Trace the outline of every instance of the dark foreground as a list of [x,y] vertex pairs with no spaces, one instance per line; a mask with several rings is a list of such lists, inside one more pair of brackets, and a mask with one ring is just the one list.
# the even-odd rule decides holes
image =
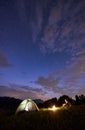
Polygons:
[[20,115],[9,114],[2,112],[0,112],[0,130],[85,130],[85,105],[83,106],[73,106],[69,108],[61,108],[58,110],[54,112],[52,111],[47,110],[36,112],[24,113]]

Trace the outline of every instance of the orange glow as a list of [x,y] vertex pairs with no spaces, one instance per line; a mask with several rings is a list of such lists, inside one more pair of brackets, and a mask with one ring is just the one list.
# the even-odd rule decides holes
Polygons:
[[55,111],[56,109],[55,105],[53,105],[52,110]]

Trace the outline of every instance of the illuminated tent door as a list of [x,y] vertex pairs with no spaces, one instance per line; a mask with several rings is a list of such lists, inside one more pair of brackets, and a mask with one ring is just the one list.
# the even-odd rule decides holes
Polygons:
[[33,100],[29,99],[26,99],[22,101],[18,107],[16,111],[16,114],[20,112],[27,111],[27,112],[32,111],[39,111],[39,109],[35,102]]

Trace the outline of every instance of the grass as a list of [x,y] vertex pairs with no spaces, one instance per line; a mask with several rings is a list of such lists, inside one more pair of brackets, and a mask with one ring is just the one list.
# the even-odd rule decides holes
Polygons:
[[20,115],[6,115],[2,113],[0,115],[0,130],[84,130],[85,128],[85,106],[73,106],[69,108],[60,108],[55,111],[52,111],[48,109],[42,109],[38,112],[34,112],[24,113]]

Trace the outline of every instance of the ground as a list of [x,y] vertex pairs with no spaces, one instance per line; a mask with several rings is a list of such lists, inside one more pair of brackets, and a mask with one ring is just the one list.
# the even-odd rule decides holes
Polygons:
[[0,130],[29,130],[27,129],[34,130],[58,130],[56,129],[61,130],[81,130],[79,129],[84,130],[85,128],[85,106],[72,106],[68,108],[64,107],[66,108],[60,108],[55,111],[54,111],[47,109],[42,109],[38,112],[33,112],[25,113],[18,115],[13,114],[11,115],[12,114],[5,115],[4,113],[0,113]]

